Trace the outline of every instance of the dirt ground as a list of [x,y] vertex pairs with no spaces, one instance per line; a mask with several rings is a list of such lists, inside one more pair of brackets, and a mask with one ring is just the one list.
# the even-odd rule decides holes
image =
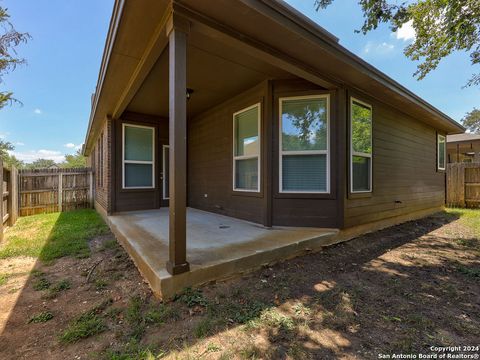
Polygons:
[[[452,214],[442,214],[373,233],[324,250],[262,269],[237,279],[205,286],[201,291],[190,290],[166,305],[155,299],[124,251],[112,241],[112,234],[91,240],[92,255],[86,259],[63,258],[47,266],[29,258],[0,259],[0,273],[9,274],[0,289],[0,359],[134,359],[163,357],[177,359],[378,359],[380,354],[430,353],[429,346],[480,346],[480,241],[473,232]],[[99,322],[94,335],[65,342],[64,332],[80,315],[93,312]],[[44,322],[29,321],[33,316],[48,312],[52,318]],[[51,292],[62,280],[70,285],[61,290]]]

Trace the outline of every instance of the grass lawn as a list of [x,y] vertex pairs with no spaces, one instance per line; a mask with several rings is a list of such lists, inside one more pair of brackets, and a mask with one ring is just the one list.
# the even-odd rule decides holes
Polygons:
[[459,218],[459,222],[467,228],[473,232],[476,237],[480,237],[480,210],[476,209],[449,208],[445,211],[450,215]]
[[100,216],[93,210],[88,209],[62,213],[42,214],[19,218],[16,224],[7,230],[4,243],[0,245],[0,259],[5,259],[20,256],[28,256],[38,258],[43,261],[48,262],[64,256],[71,256],[84,257],[89,255],[90,251],[88,245],[88,240],[96,236],[108,233],[108,228]]
[[[47,215],[20,219],[18,229],[10,228],[7,243],[0,250],[0,288],[0,359],[32,357],[32,350],[37,358],[60,359],[71,358],[105,360],[136,359],[286,359],[379,359],[381,354],[431,354],[430,346],[478,345],[480,320],[480,210],[448,209],[446,212],[365,235],[323,250],[270,266],[228,281],[208,284],[200,289],[188,289],[168,303],[155,298],[126,253],[116,242],[99,217],[91,211]],[[15,262],[35,260],[24,257],[14,258],[15,254],[38,256],[48,262],[39,262],[29,277]],[[47,261],[70,254],[53,262]]]

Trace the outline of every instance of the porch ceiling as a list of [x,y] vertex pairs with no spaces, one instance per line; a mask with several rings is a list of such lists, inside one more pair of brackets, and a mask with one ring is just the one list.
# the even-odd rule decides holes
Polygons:
[[[188,103],[188,110],[189,116],[194,116],[248,89],[266,79],[273,78],[279,78],[286,79],[295,77],[289,73],[255,58],[244,52],[215,41],[200,33],[195,32],[193,28],[188,38],[187,61],[187,86],[194,91]],[[139,113],[168,117],[168,46],[153,67],[144,82],[135,95],[126,110]]]

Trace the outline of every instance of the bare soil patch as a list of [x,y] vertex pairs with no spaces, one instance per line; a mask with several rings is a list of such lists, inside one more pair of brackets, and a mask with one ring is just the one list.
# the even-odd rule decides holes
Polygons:
[[442,214],[369,234],[345,243],[330,247],[322,251],[265,268],[231,281],[208,285],[200,290],[189,290],[172,302],[165,304],[154,298],[126,253],[114,242],[111,234],[97,237],[90,241],[91,256],[83,259],[64,257],[48,265],[24,257],[0,260],[0,274],[7,274],[0,288],[0,359],[135,359],[160,357],[186,359],[374,359],[381,353],[409,353],[428,352],[429,346],[479,345],[480,321],[480,242],[474,230],[452,214]]

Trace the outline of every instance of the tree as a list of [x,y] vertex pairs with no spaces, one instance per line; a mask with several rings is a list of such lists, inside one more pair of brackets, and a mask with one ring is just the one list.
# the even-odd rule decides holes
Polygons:
[[54,160],[46,159],[37,159],[31,163],[26,165],[27,168],[32,169],[47,168],[56,165],[55,161]]
[[[462,51],[469,52],[472,65],[480,64],[480,0],[414,0],[406,2],[398,2],[394,0],[359,0],[365,20],[361,30],[355,30],[364,34],[375,29],[382,23],[388,23],[392,31],[396,31],[405,24],[411,24],[416,33],[414,41],[404,49],[405,55],[412,60],[420,62],[414,75],[420,80],[437,67],[441,60],[455,51]],[[317,11],[330,5],[335,0],[314,0]],[[480,73],[475,73],[465,86],[480,85]]]
[[59,167],[66,168],[74,168],[85,167],[86,165],[86,159],[82,154],[80,149],[78,150],[77,150],[75,154],[69,154],[65,155],[65,161],[59,165],[61,166]]
[[469,130],[474,133],[479,133],[480,135],[480,109],[478,109],[474,108],[474,109],[466,114],[462,120],[462,125]]
[[[15,30],[15,29],[9,20],[9,16],[6,9],[0,6],[0,85],[2,76],[9,72],[14,70],[17,66],[25,63],[25,59],[18,58],[15,48],[22,43],[26,43],[30,36],[28,33],[21,33]],[[18,101],[13,97],[13,93],[9,91],[0,91],[0,109],[13,102]]]
[[25,165],[22,161],[17,159],[14,155],[10,155],[9,152],[10,151],[14,150],[14,146],[9,142],[1,140],[0,141],[0,157],[3,161],[5,165],[9,166],[14,166],[17,168],[21,168]]

